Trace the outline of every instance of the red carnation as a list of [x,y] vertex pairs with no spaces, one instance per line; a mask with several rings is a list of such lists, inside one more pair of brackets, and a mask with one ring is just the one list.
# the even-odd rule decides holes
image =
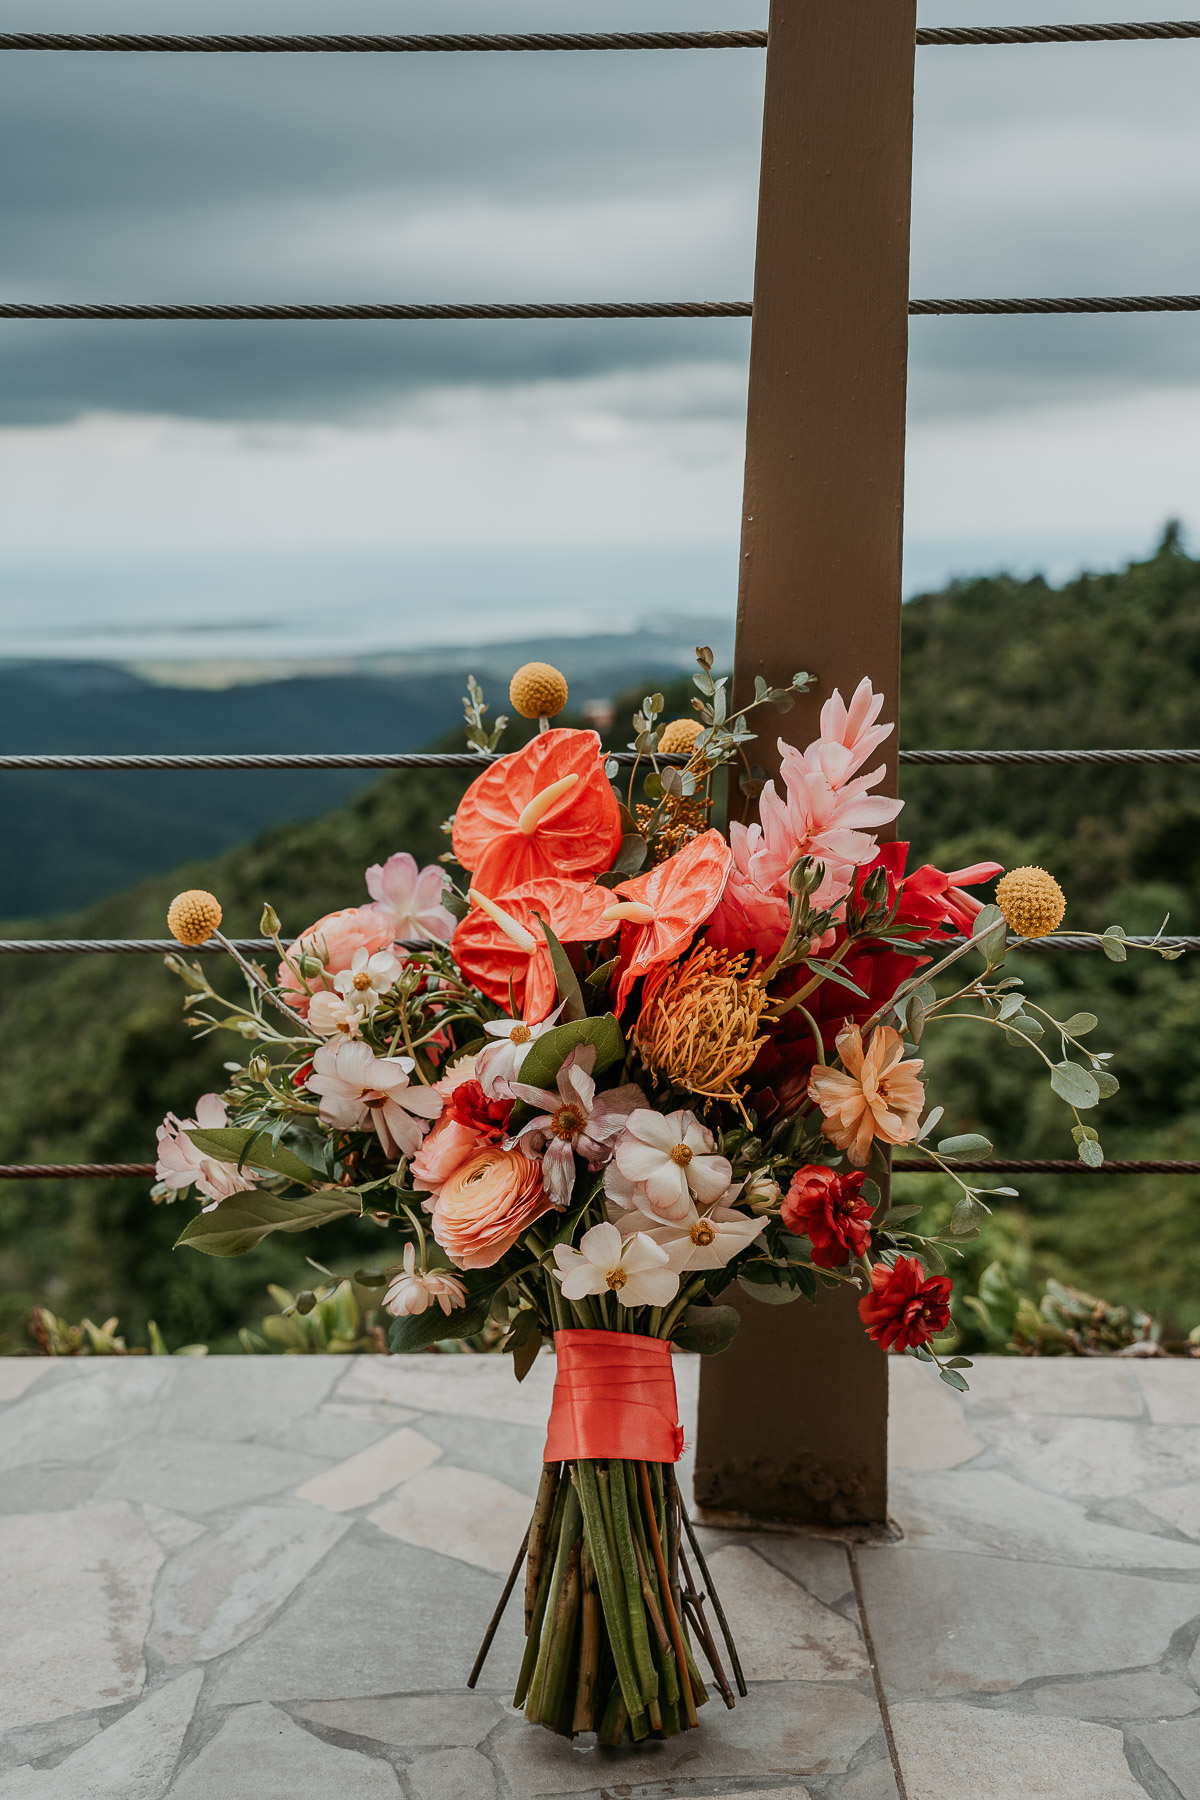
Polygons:
[[872,1292],[859,1302],[859,1312],[868,1334],[886,1350],[893,1348],[903,1351],[923,1344],[946,1329],[950,1321],[951,1281],[943,1276],[928,1276],[917,1258],[899,1256],[892,1268],[877,1263],[872,1270]]
[[787,1230],[797,1236],[808,1235],[812,1244],[812,1261],[819,1267],[835,1269],[867,1251],[871,1240],[870,1223],[875,1208],[861,1196],[865,1177],[861,1171],[842,1175],[823,1165],[808,1165],[795,1172],[782,1204],[781,1219]]
[[314,1060],[310,1058],[294,1071],[291,1077],[291,1083],[295,1088],[302,1089],[306,1085],[308,1078],[312,1073],[314,1068]]
[[479,1081],[473,1079],[458,1083],[446,1097],[442,1116],[451,1118],[475,1133],[481,1144],[496,1143],[503,1137],[514,1103],[511,1099],[489,1099]]

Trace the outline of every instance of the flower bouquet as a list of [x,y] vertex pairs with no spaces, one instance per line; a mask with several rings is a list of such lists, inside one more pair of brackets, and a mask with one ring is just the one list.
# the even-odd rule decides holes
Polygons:
[[[567,696],[557,671],[533,664],[514,679],[513,704],[541,727],[520,750],[485,761],[447,827],[453,849],[424,870],[404,851],[365,872],[369,901],[327,915],[286,943],[269,904],[262,918],[279,958],[271,972],[222,938],[217,900],[194,891],[173,902],[168,924],[184,945],[216,938],[242,965],[248,992],[240,1004],[218,995],[199,962],[169,959],[191,990],[186,1006],[198,1030],[232,1029],[248,1046],[223,1095],[203,1095],[191,1120],[169,1116],[160,1130],[157,1199],[194,1189],[205,1201],[178,1241],[214,1255],[240,1255],[267,1236],[356,1214],[386,1230],[386,1250],[356,1281],[381,1290],[393,1352],[499,1332],[520,1381],[545,1342],[554,1342],[557,1371],[540,1491],[504,1600],[524,1567],[525,1654],[514,1698],[530,1719],[563,1734],[594,1731],[605,1744],[693,1728],[710,1679],[730,1706],[742,1684],[737,1655],[674,1478],[681,1447],[672,1353],[722,1351],[739,1327],[727,1288],[778,1302],[845,1284],[857,1290],[864,1328],[883,1348],[934,1361],[950,1384],[964,1387],[963,1358],[939,1356],[935,1341],[950,1322],[946,1258],[977,1233],[988,1193],[960,1164],[986,1158],[992,1147],[976,1135],[931,1140],[942,1109],[927,1111],[919,1046],[930,1023],[967,1013],[1040,1059],[1072,1115],[1081,1160],[1102,1160],[1091,1110],[1118,1086],[1105,1056],[1081,1045],[1095,1018],[1050,1019],[1004,970],[1008,929],[1038,937],[1059,927],[1066,902],[1052,877],[1034,868],[1005,875],[990,906],[969,891],[1001,873],[999,864],[905,873],[906,845],[876,841],[902,805],[876,792],[884,770],[863,771],[890,732],[869,682],[824,702],[819,737],[803,751],[782,742],[779,785],[747,762],[751,713],[789,709],[807,675],[732,714],[709,652],[699,651],[697,718],[662,725],[662,697],[649,696],[634,721],[632,770],[606,760],[595,732],[551,727]],[[941,1238],[918,1230],[919,1207],[885,1208],[879,1183],[891,1146],[919,1144],[961,1192]],[[711,824],[717,782],[759,815],[720,831]],[[486,754],[498,740],[472,681],[467,735]],[[1110,957],[1125,956],[1116,926],[1100,941]]]

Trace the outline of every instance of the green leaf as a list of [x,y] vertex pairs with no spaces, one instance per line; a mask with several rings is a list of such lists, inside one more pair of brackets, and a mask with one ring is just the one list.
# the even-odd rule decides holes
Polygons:
[[1104,1153],[1101,1145],[1095,1137],[1081,1139],[1078,1148],[1079,1160],[1087,1166],[1093,1168],[1100,1168],[1104,1161]]
[[990,969],[1003,963],[1007,946],[1007,925],[1003,914],[999,908],[993,904],[983,907],[973,922],[971,936],[976,948],[982,951]]
[[919,1214],[923,1211],[923,1206],[918,1204],[907,1204],[891,1208],[881,1222],[885,1228],[889,1228]]
[[869,997],[864,990],[843,972],[840,968],[829,963],[824,963],[812,958],[805,958],[801,960],[804,966],[825,979],[829,979],[858,996],[865,999]]
[[1075,1014],[1061,1024],[1061,1028],[1069,1037],[1078,1038],[1092,1031],[1099,1023],[1098,1017],[1092,1013],[1084,1011]]
[[530,1308],[519,1312],[514,1318],[511,1331],[504,1345],[504,1351],[512,1356],[517,1383],[522,1382],[531,1369],[543,1342],[542,1332],[535,1313]]
[[389,1278],[387,1272],[359,1269],[354,1272],[353,1280],[357,1285],[372,1289],[382,1288],[388,1286]]
[[232,1195],[211,1212],[202,1212],[191,1219],[178,1238],[175,1247],[185,1245],[216,1257],[242,1256],[273,1231],[296,1232],[306,1231],[360,1210],[337,1189],[290,1199],[259,1191],[249,1191]]
[[926,1014],[926,1009],[917,992],[913,992],[908,999],[906,1009],[906,1026],[908,1034],[914,1044],[919,1044],[924,1031]]
[[685,1309],[680,1328],[675,1332],[673,1340],[678,1349],[706,1355],[724,1351],[732,1341],[740,1326],[740,1316],[734,1307],[723,1305],[694,1305]]
[[491,1299],[491,1292],[446,1316],[437,1304],[432,1304],[422,1313],[403,1317],[395,1321],[389,1332],[389,1348],[394,1355],[426,1350],[435,1343],[474,1336],[483,1330],[487,1322]]
[[1127,960],[1127,952],[1124,940],[1125,934],[1122,928],[1113,926],[1107,929],[1100,940],[1101,948],[1108,959],[1121,964]]
[[1109,1098],[1119,1090],[1120,1084],[1117,1078],[1107,1069],[1093,1071],[1094,1076],[1101,1099]]
[[969,1358],[961,1356],[956,1356],[947,1360],[944,1366],[951,1369],[961,1369],[970,1368],[973,1366]]
[[940,1379],[955,1389],[961,1392],[969,1392],[969,1385],[957,1368],[953,1368],[948,1365],[939,1369]]
[[563,1014],[568,1023],[586,1019],[586,1008],[577,977],[568,957],[559,940],[544,917],[534,908],[532,912],[542,930],[549,948],[559,998],[563,1005]]
[[597,1053],[593,1073],[597,1076],[625,1058],[625,1040],[615,1016],[608,1012],[602,1016],[579,1019],[555,1027],[535,1040],[522,1063],[519,1076],[520,1082],[544,1089],[553,1089],[559,1071],[570,1052],[580,1044],[595,1044]]
[[627,832],[622,837],[621,844],[609,873],[630,879],[638,873],[644,865],[648,849],[647,839],[638,832]]
[[987,1208],[979,1202],[973,1194],[965,1194],[955,1206],[949,1225],[946,1229],[946,1235],[953,1238],[973,1237],[977,1235],[983,1221],[987,1216]]
[[187,1131],[188,1137],[201,1152],[219,1161],[241,1167],[246,1166],[286,1176],[293,1180],[310,1183],[315,1171],[284,1146],[272,1146],[269,1134],[245,1127],[223,1127],[209,1130],[197,1129]]
[[947,1138],[938,1143],[938,1152],[946,1156],[978,1160],[991,1156],[994,1146],[987,1138],[977,1133],[968,1133]]
[[1095,1106],[1101,1098],[1098,1082],[1091,1072],[1068,1060],[1053,1066],[1050,1078],[1052,1088],[1056,1094],[1068,1104],[1076,1108],[1085,1109]]
[[756,1300],[771,1305],[781,1305],[790,1303],[799,1297],[800,1289],[789,1282],[783,1272],[764,1262],[755,1262],[747,1265],[739,1276],[739,1284],[746,1293]]
[[1020,1046],[1023,1037],[1037,1042],[1044,1034],[1044,1028],[1041,1022],[1031,1015],[1022,1012],[1018,1012],[1005,1021],[1006,1036],[1010,1044]]

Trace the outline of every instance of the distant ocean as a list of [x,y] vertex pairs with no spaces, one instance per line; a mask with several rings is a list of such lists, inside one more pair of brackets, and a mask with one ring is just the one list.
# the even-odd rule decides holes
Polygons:
[[[152,678],[214,684],[259,675],[347,671],[402,673],[437,648],[462,651],[498,642],[656,632],[707,624],[715,648],[732,642],[737,586],[737,547],[718,544],[479,552],[442,551],[288,556],[239,553],[16,558],[0,556],[0,661],[59,660],[120,663]],[[1109,568],[1148,549],[1123,537],[1101,542],[1093,538],[918,540],[906,545],[905,593],[937,590],[953,577],[1001,571],[1063,579],[1083,568]]]

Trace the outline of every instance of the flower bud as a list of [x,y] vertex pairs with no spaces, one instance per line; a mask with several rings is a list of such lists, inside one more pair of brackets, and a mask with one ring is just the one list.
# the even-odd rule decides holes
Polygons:
[[782,1198],[781,1186],[764,1170],[752,1177],[740,1195],[740,1203],[748,1207],[750,1211],[760,1216],[777,1208]]
[[268,1081],[271,1075],[272,1068],[269,1058],[260,1053],[251,1058],[246,1071],[251,1080],[262,1083]]
[[309,978],[315,978],[321,976],[324,972],[324,963],[320,958],[310,952],[305,952],[299,959],[299,968],[302,975]]
[[260,931],[263,935],[272,937],[277,936],[281,928],[278,916],[270,904],[266,903],[263,908],[260,920]]

